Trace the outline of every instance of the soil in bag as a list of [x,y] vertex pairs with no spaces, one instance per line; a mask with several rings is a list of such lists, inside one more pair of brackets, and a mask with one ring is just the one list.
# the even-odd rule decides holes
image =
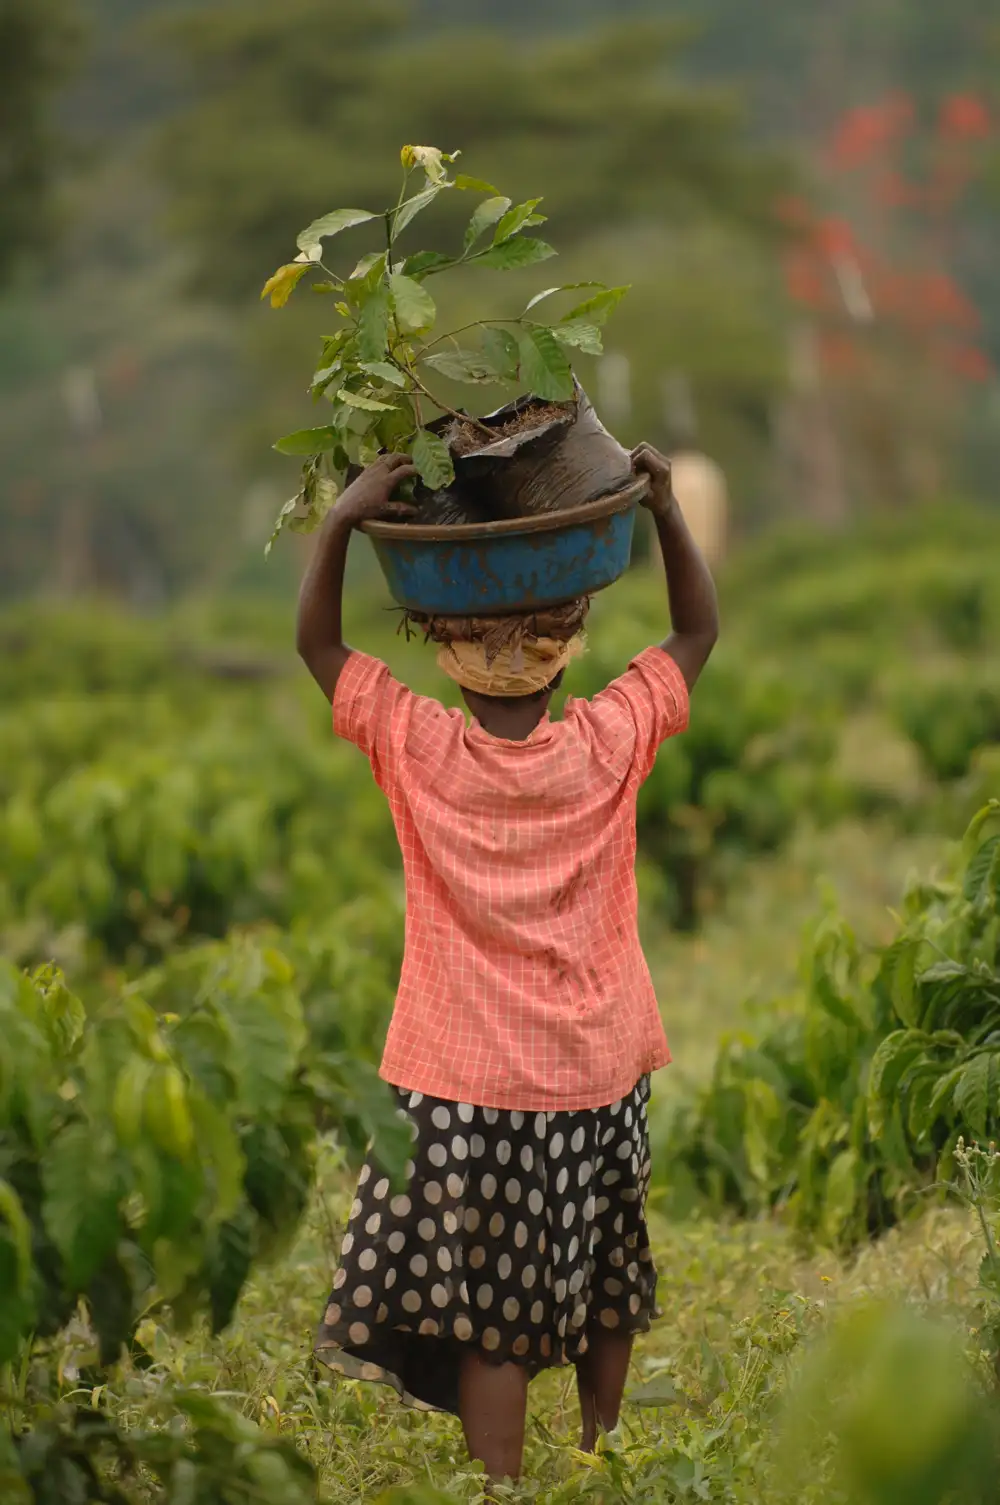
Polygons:
[[414,496],[420,510],[412,521],[427,524],[476,523],[567,510],[619,490],[632,479],[630,455],[603,426],[585,393],[577,384],[574,398],[564,404],[524,396],[480,420],[448,414],[428,426],[448,444],[455,464],[455,480],[449,487],[433,493],[419,486]]

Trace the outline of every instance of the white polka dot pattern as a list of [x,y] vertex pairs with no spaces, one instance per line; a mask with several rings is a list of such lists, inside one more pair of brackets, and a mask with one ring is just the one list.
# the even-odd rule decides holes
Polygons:
[[[589,1333],[599,1326],[630,1332],[646,1330],[654,1310],[656,1281],[643,1211],[650,1173],[646,1117],[647,1077],[629,1094],[627,1114],[618,1103],[602,1109],[542,1114],[488,1113],[415,1092],[398,1096],[418,1135],[407,1189],[390,1197],[379,1168],[370,1160],[359,1180],[330,1301],[317,1339],[316,1354],[341,1374],[389,1382],[406,1401],[425,1407],[456,1411],[458,1366],[454,1344],[427,1344],[428,1337],[478,1344],[494,1358],[525,1363],[533,1373],[547,1365],[572,1362],[586,1352]],[[482,1147],[470,1162],[465,1138],[454,1133],[456,1118]],[[614,1184],[605,1185],[613,1162]]]
[[561,722],[543,721],[524,743],[494,738],[460,713],[407,690],[378,659],[352,652],[338,680],[333,709],[333,730],[365,752],[390,805],[403,857],[408,903],[404,963],[382,1065],[384,1079],[444,1101],[445,1112],[470,1103],[528,1113],[597,1107],[626,1096],[637,1080],[670,1060],[650,977],[639,943],[634,865],[636,797],[663,740],[686,729],[689,703],[682,675],[669,655],[654,646],[638,656],[623,675],[590,701],[569,699]]

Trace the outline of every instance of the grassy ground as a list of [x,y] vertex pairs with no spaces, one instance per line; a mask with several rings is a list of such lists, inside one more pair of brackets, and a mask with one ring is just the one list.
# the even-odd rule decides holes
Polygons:
[[[802,1251],[778,1220],[754,1224],[698,1222],[672,1227],[652,1213],[663,1318],[637,1349],[631,1391],[652,1385],[651,1404],[627,1406],[622,1449],[593,1468],[575,1451],[578,1417],[571,1375],[549,1372],[532,1386],[525,1484],[516,1498],[555,1502],[581,1499],[758,1501],[782,1498],[770,1455],[775,1396],[781,1393],[786,1364],[803,1337],[824,1327],[832,1313],[861,1296],[900,1295],[955,1315],[966,1330],[974,1323],[976,1266],[981,1253],[977,1229],[960,1211],[932,1207],[845,1267],[830,1253]],[[152,1369],[126,1375],[111,1404],[133,1417],[166,1379],[228,1393],[264,1425],[294,1436],[320,1469],[326,1499],[338,1505],[377,1499],[387,1489],[400,1501],[479,1499],[479,1483],[464,1462],[460,1428],[452,1418],[408,1414],[386,1390],[318,1376],[310,1355],[311,1336],[332,1281],[332,1260],[351,1195],[351,1174],[330,1148],[320,1169],[320,1192],[293,1250],[246,1291],[235,1324],[215,1341],[202,1330],[180,1339],[151,1322],[143,1335],[156,1360]],[[846,825],[823,834],[803,834],[780,859],[752,866],[728,902],[695,938],[647,934],[647,942],[678,1064],[657,1083],[664,1102],[677,1075],[704,1072],[722,1031],[752,1024],[753,1007],[793,986],[801,930],[831,894],[872,942],[885,938],[889,913],[910,870],[927,870],[940,855],[940,842],[923,838],[892,839],[878,826]]]
[[[862,1296],[901,1296],[958,1314],[971,1312],[979,1244],[975,1227],[961,1212],[934,1209],[870,1249],[849,1269],[824,1253],[803,1254],[780,1225],[695,1223],[673,1228],[653,1218],[663,1317],[636,1350],[631,1392],[653,1385],[656,1404],[626,1406],[621,1454],[595,1473],[575,1450],[579,1418],[570,1374],[550,1371],[532,1386],[525,1481],[516,1498],[556,1502],[591,1493],[606,1500],[684,1500],[683,1481],[701,1479],[710,1493],[691,1492],[691,1498],[755,1501],[771,1476],[770,1435],[773,1399],[801,1338],[820,1329],[841,1306]],[[433,1485],[455,1500],[479,1499],[479,1483],[464,1463],[460,1428],[453,1418],[407,1413],[385,1389],[316,1377],[309,1351],[310,1337],[331,1281],[331,1244],[348,1206],[349,1181],[332,1159],[322,1174],[323,1190],[293,1250],[277,1268],[256,1279],[243,1298],[237,1322],[214,1342],[202,1331],[180,1341],[150,1324],[144,1336],[158,1359],[154,1369],[128,1377],[115,1403],[127,1414],[167,1378],[229,1394],[265,1426],[295,1437],[320,1469],[327,1500],[338,1505],[373,1500],[390,1487]]]

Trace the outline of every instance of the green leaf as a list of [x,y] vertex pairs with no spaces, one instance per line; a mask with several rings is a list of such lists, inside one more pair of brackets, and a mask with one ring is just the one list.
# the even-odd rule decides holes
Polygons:
[[308,492],[300,492],[297,498],[297,503],[288,519],[288,526],[293,533],[314,533],[341,493],[338,485],[330,476],[316,476]]
[[[304,534],[314,531],[320,524],[339,494],[339,488],[332,478],[324,476],[314,476],[294,497],[285,503],[278,515],[271,535],[264,552],[267,557],[280,533],[286,527],[292,532]],[[337,460],[341,469],[346,468]]]
[[937,1082],[928,1104],[928,1121],[930,1125],[934,1124],[944,1109],[945,1103],[951,1101],[956,1087],[964,1072],[964,1066],[960,1066],[945,1073]]
[[389,289],[382,283],[371,294],[362,307],[359,320],[358,351],[361,362],[381,361],[388,348],[388,332],[391,307]]
[[424,287],[417,281],[401,273],[394,273],[390,278],[390,286],[393,297],[397,324],[403,333],[424,333],[433,326],[437,312],[435,303]]
[[661,1407],[670,1405],[682,1399],[673,1380],[668,1374],[660,1374],[630,1392],[627,1398],[629,1403],[643,1407]]
[[385,270],[385,252],[371,252],[360,258],[352,272],[349,280],[353,282],[366,280],[375,267],[379,267],[380,273]]
[[379,360],[361,362],[361,369],[367,373],[395,387],[403,387],[406,380],[405,376],[399,369],[388,362]]
[[330,281],[320,281],[312,284],[311,289],[312,292],[320,295],[327,294],[332,294],[340,291],[338,285]]
[[121,1189],[112,1148],[96,1140],[92,1127],[72,1122],[55,1137],[42,1166],[45,1195],[43,1214],[46,1227],[65,1264],[65,1283],[70,1290],[82,1290],[115,1248],[119,1235],[118,1207]]
[[629,284],[605,289],[571,309],[560,322],[564,325],[576,322],[599,326],[603,324],[612,312],[630,290]]
[[266,283],[261,293],[261,300],[269,296],[272,308],[284,307],[301,278],[311,269],[309,263],[292,263],[280,267]]
[[404,275],[418,280],[423,277],[446,269],[456,264],[453,258],[438,252],[427,251],[416,253],[404,260],[400,269]]
[[86,1011],[78,998],[67,989],[64,976],[58,968],[51,964],[36,969],[30,980],[44,1003],[42,1021],[48,1036],[54,1047],[61,1055],[72,1049],[81,1038],[87,1021]]
[[553,325],[552,332],[561,345],[581,351],[586,354],[599,355],[603,353],[603,343],[600,329],[593,325],[581,324]]
[[234,1215],[242,1194],[245,1160],[235,1132],[224,1113],[199,1091],[191,1094],[191,1113],[197,1138],[201,1163],[211,1189],[213,1212],[216,1217],[228,1218]]
[[190,1159],[194,1146],[194,1130],[189,1108],[186,1081],[180,1069],[170,1061],[156,1066],[145,1095],[143,1105],[144,1125],[159,1148],[165,1153],[179,1160]]
[[390,413],[380,416],[376,424],[373,432],[381,448],[393,452],[405,452],[408,448],[416,427],[410,398],[402,398]]
[[887,954],[885,961],[887,973],[885,980],[892,1006],[900,1020],[911,1028],[916,1028],[920,1021],[920,1008],[916,988],[916,964],[919,945],[916,941],[904,938],[899,941],[893,950],[891,956]]
[[572,399],[575,391],[571,367],[567,357],[550,331],[545,328],[523,331],[520,341],[521,362],[520,367],[522,381],[531,394],[550,401],[563,401]]
[[450,485],[454,479],[454,467],[451,454],[446,444],[436,435],[422,428],[417,431],[412,448],[412,457],[424,484],[430,491],[437,491]]
[[833,1162],[828,1173],[821,1223],[822,1230],[828,1240],[833,1244],[840,1242],[857,1218],[865,1180],[863,1168],[856,1151],[846,1150],[840,1153]]
[[970,859],[963,879],[963,896],[970,903],[980,905],[985,904],[997,890],[1000,873],[1000,835],[996,835],[985,841]]
[[363,394],[352,392],[342,388],[336,395],[336,401],[341,402],[353,408],[367,412],[386,412],[392,409],[393,404],[380,401]]
[[556,255],[555,249],[542,240],[530,237],[518,236],[501,244],[492,246],[484,252],[478,253],[470,259],[478,265],[503,270],[515,269],[538,263]]
[[484,180],[463,174],[458,174],[454,181],[454,186],[459,190],[485,193],[495,196],[499,196],[499,190]]
[[323,394],[337,377],[343,373],[344,369],[343,362],[338,359],[329,365],[318,370],[314,373],[310,387],[310,393],[317,397]]
[[749,1172],[761,1186],[767,1186],[770,1178],[770,1164],[776,1126],[781,1120],[782,1108],[774,1088],[764,1080],[750,1080],[744,1085],[744,1151]]
[[530,299],[523,312],[522,317],[543,301],[558,293],[587,288],[605,288],[603,283],[592,281],[586,281],[562,285],[558,285],[544,290]]
[[501,195],[486,200],[477,207],[471,218],[464,237],[464,248],[467,252],[477,241],[487,228],[503,218],[510,206],[511,200]]
[[963,1073],[955,1089],[953,1100],[954,1108],[961,1126],[967,1128],[972,1134],[981,1139],[986,1137],[991,1105],[990,1099],[992,1056],[988,1054],[980,1054],[972,1059]]
[[494,236],[494,245],[512,237],[528,223],[544,223],[545,216],[536,215],[534,211],[541,200],[533,199],[513,207],[504,212],[497,225]]
[[486,360],[474,353],[460,350],[442,352],[426,357],[422,363],[450,379],[470,383],[494,382],[496,377],[492,367]]
[[0,1180],[0,1222],[6,1226],[15,1258],[16,1280],[15,1290],[23,1298],[29,1292],[32,1278],[32,1234],[30,1225],[19,1197],[13,1187],[5,1180]]
[[907,1071],[926,1051],[928,1039],[922,1032],[913,1030],[895,1030],[881,1042],[872,1059],[868,1080],[868,1114],[870,1130],[874,1138],[879,1138],[884,1130],[887,1114],[895,1098],[899,1085]]
[[392,240],[394,241],[421,211],[433,203],[445,185],[441,183],[435,183],[404,202],[398,210],[392,211]]
[[222,1223],[217,1230],[209,1253],[208,1264],[209,1297],[212,1333],[218,1335],[231,1321],[242,1289],[250,1272],[254,1250],[253,1240],[254,1218],[251,1210],[245,1202],[236,1215]]
[[271,534],[264,548],[264,558],[269,557],[273,547],[286,525],[290,523],[292,514],[300,504],[300,497],[296,495],[285,502],[279,512],[273,525]]
[[340,431],[331,424],[318,427],[296,431],[276,441],[273,447],[279,453],[294,456],[309,456],[327,452],[334,449],[341,441]]
[[316,220],[297,236],[297,245],[304,258],[311,263],[319,260],[322,254],[322,243],[325,238],[334,236],[349,228],[381,217],[368,211],[353,209],[339,209]]
[[298,1063],[298,1055],[305,1041],[305,1031],[300,1003],[292,988],[284,986],[280,988],[238,990],[237,995],[226,1000],[226,1015],[233,1043],[232,1053],[228,1063],[237,1080],[241,1102],[253,1117],[275,1111],[282,1102]]
[[920,983],[933,983],[953,981],[969,978],[970,974],[968,967],[952,959],[946,959],[932,965],[920,973]]
[[482,345],[484,358],[488,361],[496,376],[503,381],[514,381],[518,376],[520,364],[520,349],[517,341],[511,332],[503,328],[487,326],[482,329]]
[[345,344],[355,337],[353,329],[341,328],[334,333],[322,337],[321,354],[321,364],[330,364],[336,356],[340,354]]

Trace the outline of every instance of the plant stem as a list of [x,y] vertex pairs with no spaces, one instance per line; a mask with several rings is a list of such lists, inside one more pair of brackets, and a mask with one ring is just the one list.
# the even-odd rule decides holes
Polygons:
[[469,423],[486,435],[493,437],[492,432],[486,425],[471,415],[461,413],[444,403],[425,387],[412,369],[409,373],[412,381],[421,393],[438,408],[463,423]]
[[387,247],[386,256],[386,268],[389,275],[393,273],[394,267],[392,255],[392,243],[395,219],[404,202],[411,169],[404,168],[402,184],[395,208],[387,210],[384,217],[385,222]]
[[440,335],[428,343],[424,348],[426,352],[446,340],[455,338],[459,335],[472,329],[487,327],[491,325],[510,324],[519,326],[526,321],[519,318],[514,319],[494,318],[495,319],[473,321],[455,330]]

